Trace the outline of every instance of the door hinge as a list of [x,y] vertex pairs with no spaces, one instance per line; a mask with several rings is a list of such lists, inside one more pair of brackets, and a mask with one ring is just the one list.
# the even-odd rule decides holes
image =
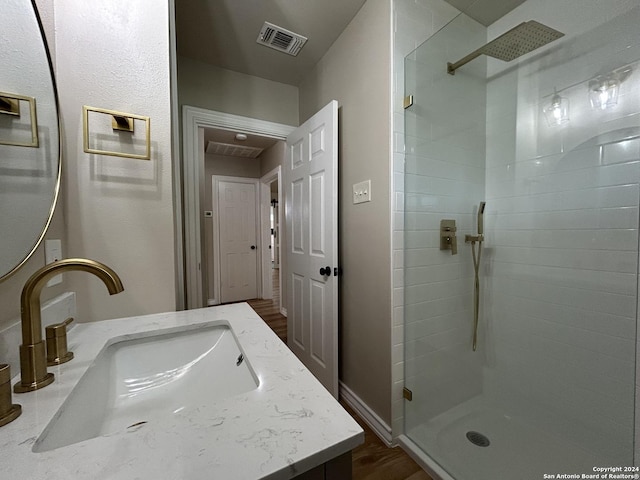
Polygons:
[[409,400],[407,401],[412,401],[412,391],[409,389],[405,387],[403,389],[403,395],[404,399]]
[[414,102],[414,98],[413,95],[409,95],[404,97],[403,107],[406,109],[412,106]]

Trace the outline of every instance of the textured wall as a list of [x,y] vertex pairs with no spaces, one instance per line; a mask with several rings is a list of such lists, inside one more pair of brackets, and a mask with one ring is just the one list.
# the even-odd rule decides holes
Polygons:
[[[0,331],[20,319],[20,294],[24,283],[33,272],[45,264],[44,246],[42,245],[34,253],[30,260],[17,272],[9,278],[0,283]],[[63,185],[58,205],[51,222],[45,239],[62,239],[63,255],[67,253],[66,242],[66,231],[64,217],[64,201],[65,193]],[[39,11],[52,56],[55,60],[54,14],[53,9],[53,0],[38,0],[36,3]],[[65,291],[67,286],[63,275],[63,283],[52,287],[44,287],[41,297],[44,301]],[[14,181],[13,187],[17,186]]]
[[[57,65],[62,115],[65,128],[65,180],[67,196],[66,214],[69,237],[66,255],[86,257],[105,262],[121,276],[126,291],[111,298],[102,283],[92,275],[75,273],[69,274],[72,289],[78,293],[79,321],[86,321],[174,310],[176,294],[175,279],[169,71],[169,8],[167,2],[145,0],[132,3],[122,0],[103,0],[90,3],[78,0],[65,0],[55,2]],[[85,154],[82,145],[82,105],[86,105],[151,116],[151,161]],[[101,130],[97,119],[94,141],[107,143],[114,137],[107,129]],[[123,136],[115,145],[124,149],[138,147],[140,128],[132,142]]]

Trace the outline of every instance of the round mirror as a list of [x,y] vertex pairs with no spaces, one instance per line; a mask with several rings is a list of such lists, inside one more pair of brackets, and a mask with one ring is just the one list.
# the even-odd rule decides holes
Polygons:
[[2,11],[2,27],[0,34],[0,139],[0,280],[10,275],[23,265],[39,245],[51,220],[58,194],[60,178],[60,147],[57,96],[48,48],[36,9],[30,0],[4,0]]

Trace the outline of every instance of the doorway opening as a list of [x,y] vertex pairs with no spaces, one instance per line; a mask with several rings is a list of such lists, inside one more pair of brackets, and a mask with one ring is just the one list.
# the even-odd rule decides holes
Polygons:
[[[280,234],[281,202],[279,190],[281,166],[285,153],[285,143],[276,138],[217,128],[203,128],[204,166],[204,187],[202,228],[204,233],[203,249],[202,276],[206,302],[208,306],[254,299],[271,299],[273,295],[273,269],[280,273]],[[275,284],[280,287],[279,278]]]
[[[204,278],[206,256],[204,252],[206,245],[204,230],[205,221],[210,221],[207,211],[213,215],[205,193],[206,183],[205,164],[204,133],[207,128],[246,133],[283,141],[296,127],[189,106],[184,106],[182,115],[183,129],[184,194],[185,286],[186,307],[190,309],[208,306],[207,284]],[[280,265],[280,273],[287,267]],[[262,246],[261,236],[259,241]]]
[[[282,182],[282,165],[278,165],[260,178],[261,197],[261,218],[262,224],[261,231],[263,235],[263,244],[267,246],[266,251],[267,255],[263,257],[262,269],[263,273],[263,299],[273,301],[273,305],[281,315],[286,316],[286,310],[285,303],[282,298],[283,287],[282,287],[284,264],[281,246],[284,230],[284,208]],[[284,160],[284,141],[277,146],[282,148],[282,157]]]

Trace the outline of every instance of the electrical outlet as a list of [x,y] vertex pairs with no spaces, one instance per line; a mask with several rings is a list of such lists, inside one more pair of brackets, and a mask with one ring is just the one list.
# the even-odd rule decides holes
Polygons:
[[[45,240],[45,260],[46,264],[62,259],[61,240],[57,239],[53,239],[51,240]],[[50,279],[47,284],[47,287],[50,287],[62,283],[62,273]]]
[[367,180],[353,185],[353,204],[357,204],[371,201],[371,180]]

